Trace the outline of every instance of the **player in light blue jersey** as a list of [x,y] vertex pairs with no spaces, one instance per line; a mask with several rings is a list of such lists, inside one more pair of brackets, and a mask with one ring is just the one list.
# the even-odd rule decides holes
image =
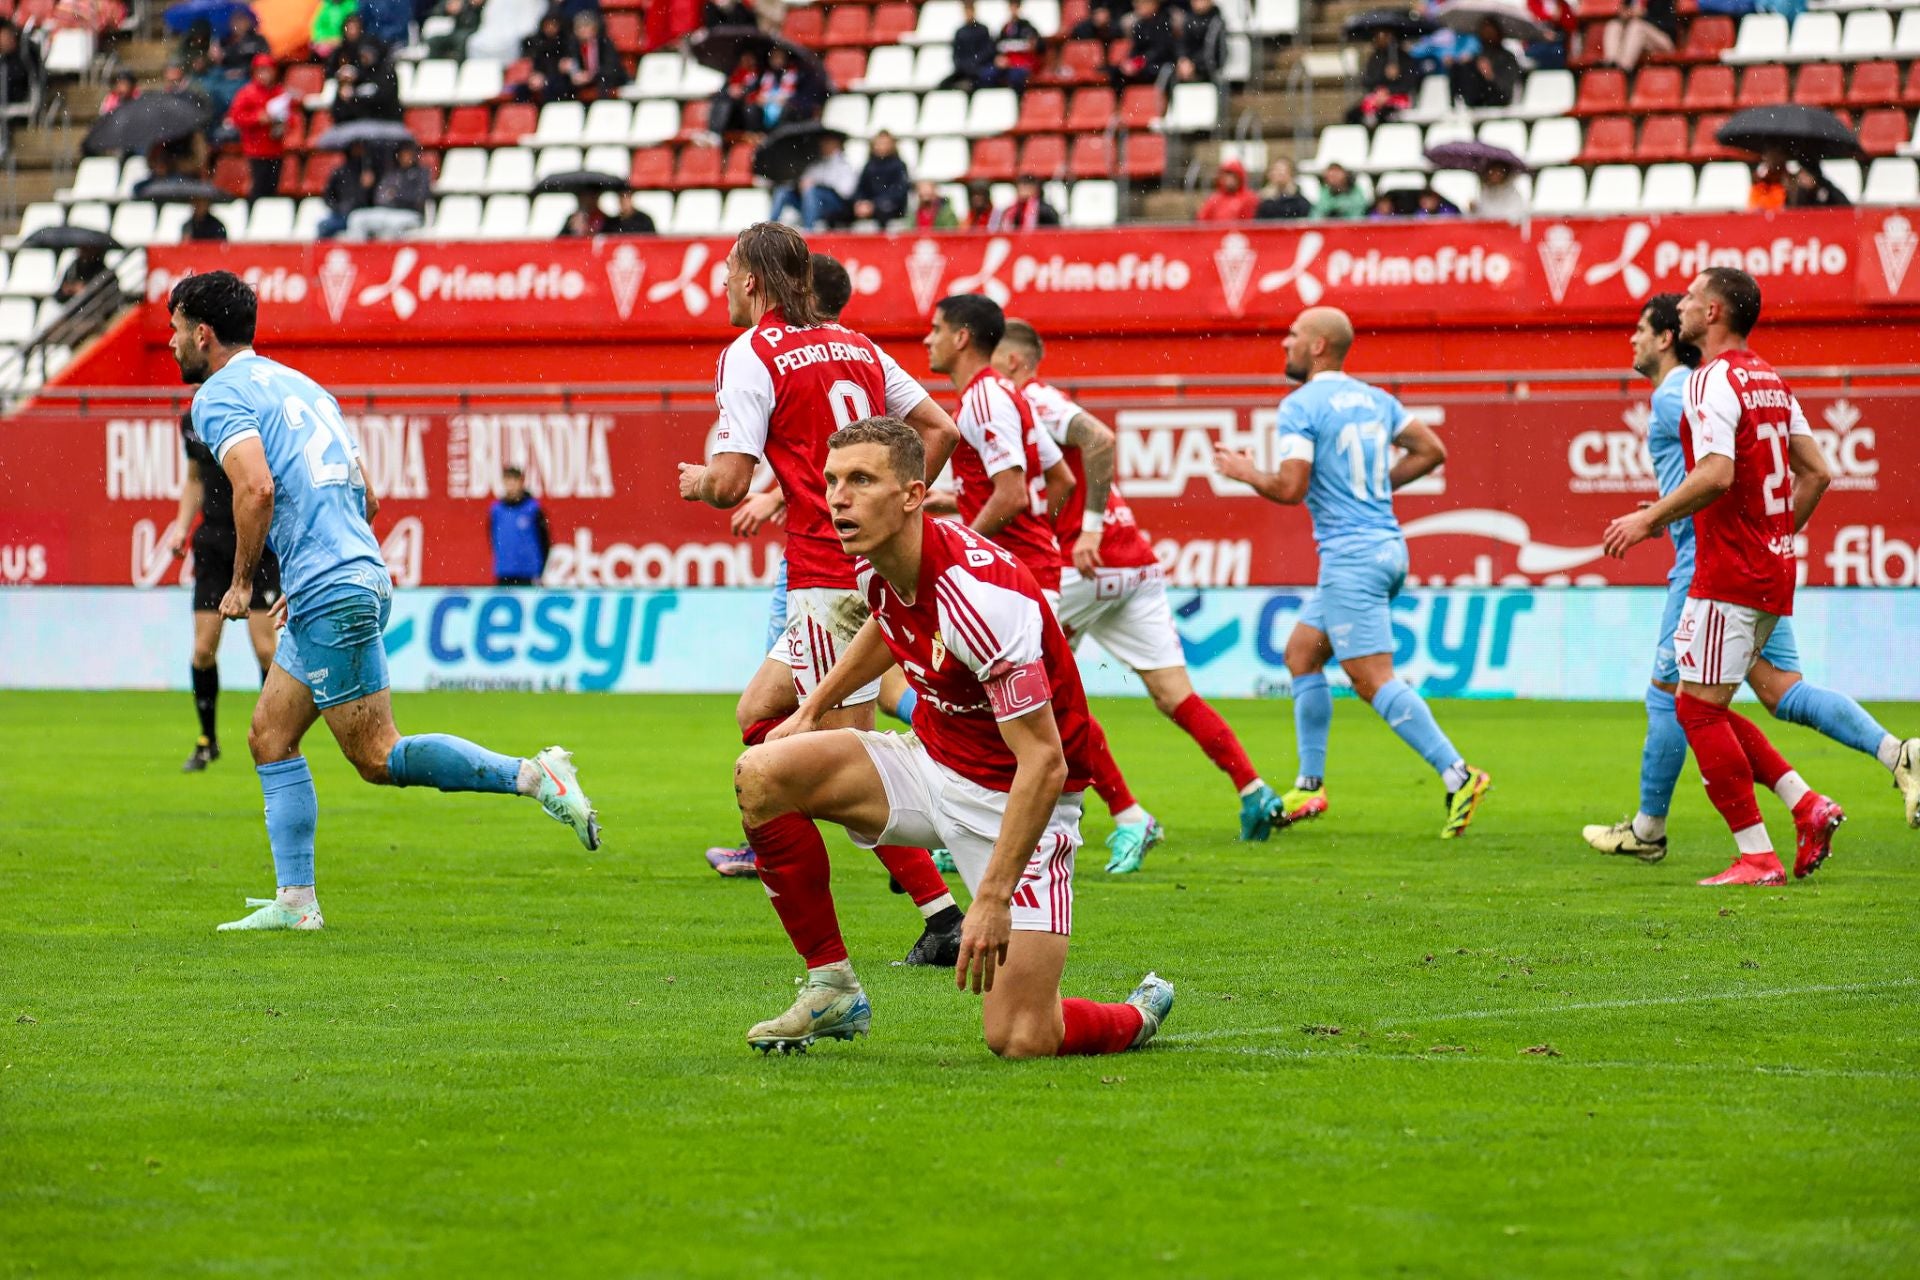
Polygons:
[[[1360,697],[1441,776],[1446,794],[1442,839],[1465,832],[1491,782],[1485,773],[1465,764],[1416,690],[1394,675],[1390,607],[1408,572],[1408,549],[1392,507],[1392,493],[1442,464],[1446,450],[1429,426],[1409,418],[1395,398],[1344,373],[1343,364],[1355,338],[1350,319],[1338,309],[1317,306],[1300,313],[1285,338],[1286,375],[1303,385],[1281,403],[1278,421],[1280,470],[1261,473],[1250,455],[1218,448],[1215,465],[1222,475],[1252,485],[1261,496],[1288,506],[1304,502],[1311,513],[1320,557],[1318,586],[1287,644],[1285,659],[1292,675],[1300,774],[1282,802],[1282,823],[1292,824],[1326,811],[1325,773],[1332,704],[1323,667],[1337,659]],[[1390,445],[1404,451],[1394,459]]]
[[537,797],[549,815],[571,826],[587,849],[599,845],[598,823],[565,750],[553,746],[528,759],[503,756],[447,734],[400,736],[393,723],[383,633],[391,603],[389,575],[369,522],[377,503],[365,484],[358,450],[333,397],[308,377],[252,351],[258,299],[239,277],[224,271],[189,276],[170,295],[172,349],[186,383],[200,384],[191,409],[199,433],[233,482],[236,538],[231,585],[219,608],[229,620],[248,617],[255,567],[269,542],[281,562],[283,631],[250,725],[249,742],[265,795],[266,823],[279,889],[274,899],[247,899],[255,911],[219,930],[318,930],[324,923],[315,897],[314,850],[318,801],[300,740],[323,717],[344,754],[368,782],[398,786],[426,785],[445,791],[488,791]]
[[[1689,748],[1676,714],[1677,664],[1674,635],[1694,574],[1694,535],[1689,517],[1671,524],[1675,561],[1668,575],[1668,593],[1645,702],[1648,724],[1641,765],[1639,810],[1632,816],[1612,825],[1591,824],[1582,829],[1585,840],[1600,852],[1659,862],[1667,853],[1666,817]],[[1790,616],[1781,618],[1748,674],[1749,685],[1774,717],[1813,728],[1838,742],[1875,757],[1890,770],[1903,797],[1909,825],[1920,825],[1920,739],[1900,740],[1886,730],[1851,697],[1804,681]],[[1654,295],[1644,306],[1631,338],[1634,371],[1654,382],[1647,445],[1662,498],[1684,481],[1687,471],[1680,435],[1684,388],[1690,372],[1699,362],[1699,351],[1679,338],[1679,294]]]

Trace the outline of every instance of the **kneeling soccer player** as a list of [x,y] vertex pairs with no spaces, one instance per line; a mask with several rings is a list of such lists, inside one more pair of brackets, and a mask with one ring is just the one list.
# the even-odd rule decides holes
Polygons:
[[[1124,1004],[1060,998],[1059,986],[1067,955],[1082,791],[1088,783],[1090,719],[1074,658],[1038,584],[1006,551],[959,524],[926,516],[923,449],[916,433],[896,418],[858,421],[831,436],[825,474],[828,514],[847,554],[858,557],[856,578],[873,616],[793,716],[739,758],[735,786],[744,826],[775,909],[809,968],[808,983],[790,1010],[749,1030],[748,1043],[764,1051],[802,1049],[820,1036],[844,1039],[869,1031],[872,1011],[839,938],[829,886],[828,855],[815,820],[837,822],[863,847],[885,843],[949,849],[973,897],[962,931],[956,983],[982,994],[987,1045],[1003,1058],[1115,1053],[1146,1043],[1173,1007],[1173,986],[1150,972]],[[898,661],[919,697],[918,735],[818,727],[820,715]]]

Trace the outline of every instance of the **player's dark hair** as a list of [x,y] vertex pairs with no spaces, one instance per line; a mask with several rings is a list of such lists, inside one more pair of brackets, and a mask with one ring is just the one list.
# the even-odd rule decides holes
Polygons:
[[852,282],[847,269],[833,257],[823,253],[816,252],[811,255],[812,282],[814,295],[823,320],[837,321],[852,298]]
[[1761,315],[1761,291],[1755,279],[1745,272],[1733,267],[1716,266],[1704,269],[1701,274],[1708,282],[1709,289],[1726,307],[1728,327],[1738,336],[1745,337],[1751,333]]
[[524,470],[518,466],[512,465],[508,465],[503,468],[502,473],[503,478],[515,478],[524,479]]
[[169,311],[184,315],[192,324],[206,324],[223,346],[244,346],[254,341],[257,319],[257,298],[254,290],[235,274],[222,270],[189,275],[175,284],[169,296]]
[[877,444],[887,448],[891,469],[903,484],[924,479],[925,467],[924,448],[919,434],[901,419],[889,416],[876,416],[859,420],[833,433],[828,440],[829,450],[865,444]]
[[966,330],[970,334],[972,346],[982,358],[990,357],[1005,334],[1007,325],[1004,313],[999,304],[983,294],[968,294],[947,296],[936,305],[936,311],[950,326]]
[[1680,336],[1679,304],[1682,295],[1671,293],[1661,293],[1650,298],[1643,308],[1643,314],[1651,330],[1656,334],[1667,334],[1672,340],[1671,350],[1679,363],[1688,368],[1698,367],[1701,352],[1694,344],[1683,341]]
[[739,235],[735,246],[740,262],[756,278],[763,296],[779,310],[790,326],[805,327],[821,323],[816,296],[813,289],[811,255],[805,239],[794,229],[778,222],[761,222],[750,226]]

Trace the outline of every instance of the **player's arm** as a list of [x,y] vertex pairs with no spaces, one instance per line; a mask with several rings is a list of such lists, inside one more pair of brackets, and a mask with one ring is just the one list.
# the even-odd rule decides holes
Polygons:
[[818,729],[821,714],[840,705],[855,692],[883,675],[894,662],[875,620],[869,619],[812,693],[789,718],[766,735],[768,741]]
[[930,516],[948,518],[957,517],[959,513],[956,495],[951,490],[929,488],[923,510]]
[[990,538],[1025,510],[1028,498],[1024,466],[1013,466],[1000,471],[991,476],[993,487],[992,492],[970,526],[977,532]]
[[[370,479],[365,476],[364,468],[360,468],[362,480],[364,487],[364,516],[369,526],[371,526],[380,508],[381,504],[378,494]],[[359,467],[357,459],[354,466]]]
[[1419,419],[1408,419],[1392,441],[1405,451],[1394,463],[1389,474],[1390,488],[1396,491],[1434,471],[1445,462],[1447,454],[1445,446],[1433,429]]
[[766,365],[753,353],[750,335],[744,335],[722,354],[715,397],[720,416],[715,450],[706,464],[679,463],[679,493],[683,500],[697,501],[721,510],[736,508],[748,495],[759,459],[766,453],[774,407],[774,385]]
[[1085,477],[1085,500],[1088,519],[1104,519],[1114,471],[1116,454],[1116,434],[1108,425],[1084,411],[1080,411],[1069,421],[1066,433],[1066,446],[1080,449]]
[[[996,965],[1005,963],[1011,932],[1011,901],[1067,781],[1067,765],[1051,702],[1045,702],[1026,714],[998,722],[1002,739],[1017,760],[998,837],[965,918],[956,973],[957,986],[965,990],[970,982],[975,993],[992,990]],[[1032,679],[1027,672],[1017,671],[999,679]],[[990,680],[988,690],[996,705],[1002,701]]]
[[1821,448],[1811,435],[1796,432],[1789,437],[1788,463],[1793,476],[1792,503],[1795,532],[1801,531],[1809,521],[1831,481],[1831,475]]
[[231,584],[220,604],[219,612],[228,619],[245,619],[250,613],[253,594],[253,583],[272,520],[275,497],[274,482],[261,441],[255,433],[235,440],[221,456],[221,463],[232,484],[234,521],[236,536]]
[[1631,547],[1657,534],[1679,519],[1695,514],[1723,496],[1731,488],[1734,478],[1734,459],[1718,453],[1702,455],[1685,480],[1665,497],[1647,507],[1616,519],[1608,525],[1602,545],[1609,556],[1621,559]]
[[930,486],[944,469],[961,440],[957,427],[950,415],[931,397],[925,397],[905,416],[904,421],[920,435],[925,457],[925,477]]
[[187,470],[174,520],[167,530],[165,542],[172,555],[177,558],[185,554],[189,532],[204,503],[204,481],[201,475],[199,462],[190,455],[187,459]]
[[1062,459],[1047,467],[1043,473],[1046,507],[1049,518],[1056,516],[1077,484],[1070,467]]
[[1214,457],[1216,471],[1225,478],[1247,484],[1262,498],[1284,505],[1297,505],[1304,501],[1311,479],[1311,458],[1291,458],[1284,460],[1277,472],[1260,472],[1250,453],[1230,450],[1217,444]]
[[731,509],[738,506],[747,496],[758,459],[747,454],[723,452],[715,454],[707,464],[680,463],[680,495],[684,500],[701,502],[718,509]]

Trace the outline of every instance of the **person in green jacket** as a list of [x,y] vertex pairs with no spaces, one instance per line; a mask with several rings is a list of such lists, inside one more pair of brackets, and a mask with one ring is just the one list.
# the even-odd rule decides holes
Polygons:
[[1322,175],[1322,190],[1313,207],[1313,217],[1325,219],[1347,219],[1364,217],[1368,211],[1369,202],[1364,192],[1360,190],[1349,171],[1339,164],[1328,165]]
[[343,25],[347,17],[355,13],[358,7],[358,0],[321,0],[310,26],[309,39],[313,52],[322,59],[326,58],[341,41]]

